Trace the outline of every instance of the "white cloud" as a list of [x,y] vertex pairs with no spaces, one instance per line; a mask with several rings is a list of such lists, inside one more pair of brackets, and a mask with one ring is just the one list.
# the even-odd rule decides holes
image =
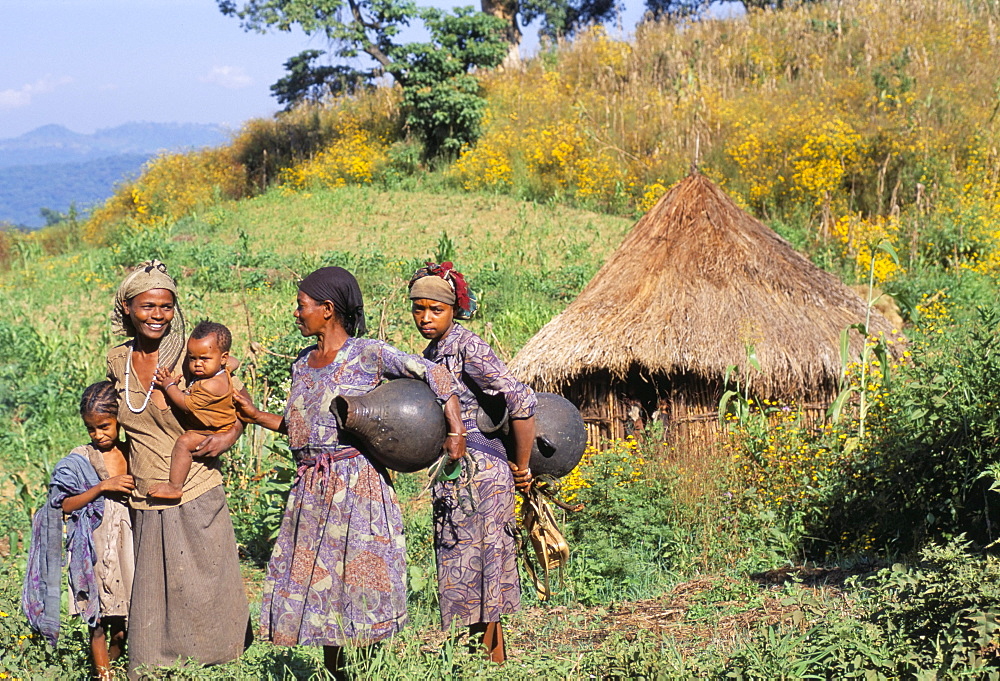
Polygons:
[[0,110],[10,110],[27,106],[32,102],[33,97],[53,91],[58,87],[72,82],[72,78],[66,77],[55,79],[47,76],[37,81],[24,85],[17,89],[0,90]]
[[240,67],[225,66],[216,66],[211,70],[209,74],[201,78],[201,82],[213,84],[220,86],[227,89],[241,89],[252,85],[253,81],[251,77]]

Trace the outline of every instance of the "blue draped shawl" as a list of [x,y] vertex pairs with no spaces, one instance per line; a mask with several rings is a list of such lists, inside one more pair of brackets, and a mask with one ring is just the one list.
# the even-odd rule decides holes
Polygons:
[[[62,502],[68,497],[80,494],[99,484],[100,478],[86,455],[87,447],[76,448],[54,467],[47,501],[35,515],[32,528],[32,537],[22,597],[22,608],[31,627],[54,646],[58,638],[60,621],[63,521]],[[69,581],[71,593],[78,603],[83,603],[80,614],[90,627],[98,626],[100,613],[99,593],[94,567],[97,558],[92,535],[101,524],[104,512],[104,497],[99,495],[95,500],[67,516],[65,542],[70,555],[69,568]]]

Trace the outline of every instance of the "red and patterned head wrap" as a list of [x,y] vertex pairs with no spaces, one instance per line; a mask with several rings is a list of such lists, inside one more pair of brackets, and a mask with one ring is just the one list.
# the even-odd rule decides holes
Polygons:
[[[410,300],[427,298],[453,305],[455,309],[455,319],[462,320],[469,320],[478,308],[475,296],[470,290],[462,274],[454,269],[453,262],[445,262],[438,264],[428,261],[425,266],[417,270],[409,281]],[[446,283],[448,287],[442,287],[438,285],[432,287],[425,285],[431,282],[417,283],[427,277],[438,277]]]

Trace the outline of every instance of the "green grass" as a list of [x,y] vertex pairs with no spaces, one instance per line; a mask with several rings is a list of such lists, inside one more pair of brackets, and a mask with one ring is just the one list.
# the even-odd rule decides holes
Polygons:
[[[631,226],[631,221],[557,206],[542,206],[501,197],[421,193],[391,194],[372,188],[351,188],[288,196],[277,189],[247,202],[224,204],[159,231],[120,230],[112,247],[79,249],[57,256],[38,255],[22,266],[0,273],[0,378],[0,414],[12,427],[0,436],[0,459],[8,476],[2,484],[17,500],[0,504],[0,536],[7,536],[6,578],[0,604],[15,639],[27,633],[16,603],[24,554],[27,512],[40,504],[51,465],[86,436],[75,410],[82,387],[103,377],[105,350],[121,340],[110,336],[107,320],[114,291],[126,265],[154,256],[166,261],[179,281],[181,305],[189,321],[208,316],[233,327],[235,352],[244,360],[244,375],[259,398],[269,391],[271,408],[279,408],[287,386],[289,357],[307,342],[292,329],[291,312],[296,280],[316,266],[339,264],[357,273],[367,297],[370,328],[412,352],[423,346],[409,319],[404,285],[411,271],[427,259],[450,258],[467,273],[480,298],[482,315],[468,326],[487,336],[507,358],[576,295]],[[634,628],[620,635],[605,606],[582,607],[577,596],[596,585],[602,598],[621,599],[628,594],[655,596],[680,578],[668,569],[629,576],[626,584],[601,583],[585,550],[575,555],[553,605],[539,604],[531,593],[524,595],[525,611],[508,619],[508,641],[512,662],[501,671],[453,644],[438,630],[430,513],[425,499],[417,499],[419,476],[400,476],[409,547],[411,627],[372,661],[377,675],[388,678],[439,678],[457,673],[472,678],[583,678],[615,669],[630,676],[645,665],[681,664],[679,647],[654,630]],[[256,614],[268,547],[263,527],[275,521],[281,509],[281,495],[267,494],[261,482],[277,478],[287,465],[272,436],[254,430],[228,455],[227,486],[240,544],[249,552],[244,571]],[[171,678],[307,678],[318,671],[318,650],[284,650],[257,642],[240,661],[213,669],[176,671]],[[35,640],[31,652],[12,650],[6,672],[36,676],[86,664],[79,623],[67,620],[67,648],[54,656]],[[268,352],[251,353],[250,340],[260,343]]]

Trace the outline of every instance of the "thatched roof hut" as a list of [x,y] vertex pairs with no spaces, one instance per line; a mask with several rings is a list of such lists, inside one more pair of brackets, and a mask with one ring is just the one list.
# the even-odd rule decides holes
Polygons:
[[[866,304],[853,290],[794,250],[788,242],[744,211],[704,175],[694,172],[666,193],[638,222],[618,249],[574,301],[527,342],[510,365],[517,376],[537,389],[563,393],[580,407],[593,435],[623,437],[632,421],[659,417],[676,432],[680,424],[701,422],[714,428],[727,366],[737,365],[752,394],[823,410],[836,391],[841,370],[840,337],[843,329],[866,320]],[[892,329],[883,316],[873,310],[870,331],[889,333]],[[851,331],[850,352],[857,358],[864,343],[859,333]],[[750,368],[749,347],[754,349],[761,371]]]

